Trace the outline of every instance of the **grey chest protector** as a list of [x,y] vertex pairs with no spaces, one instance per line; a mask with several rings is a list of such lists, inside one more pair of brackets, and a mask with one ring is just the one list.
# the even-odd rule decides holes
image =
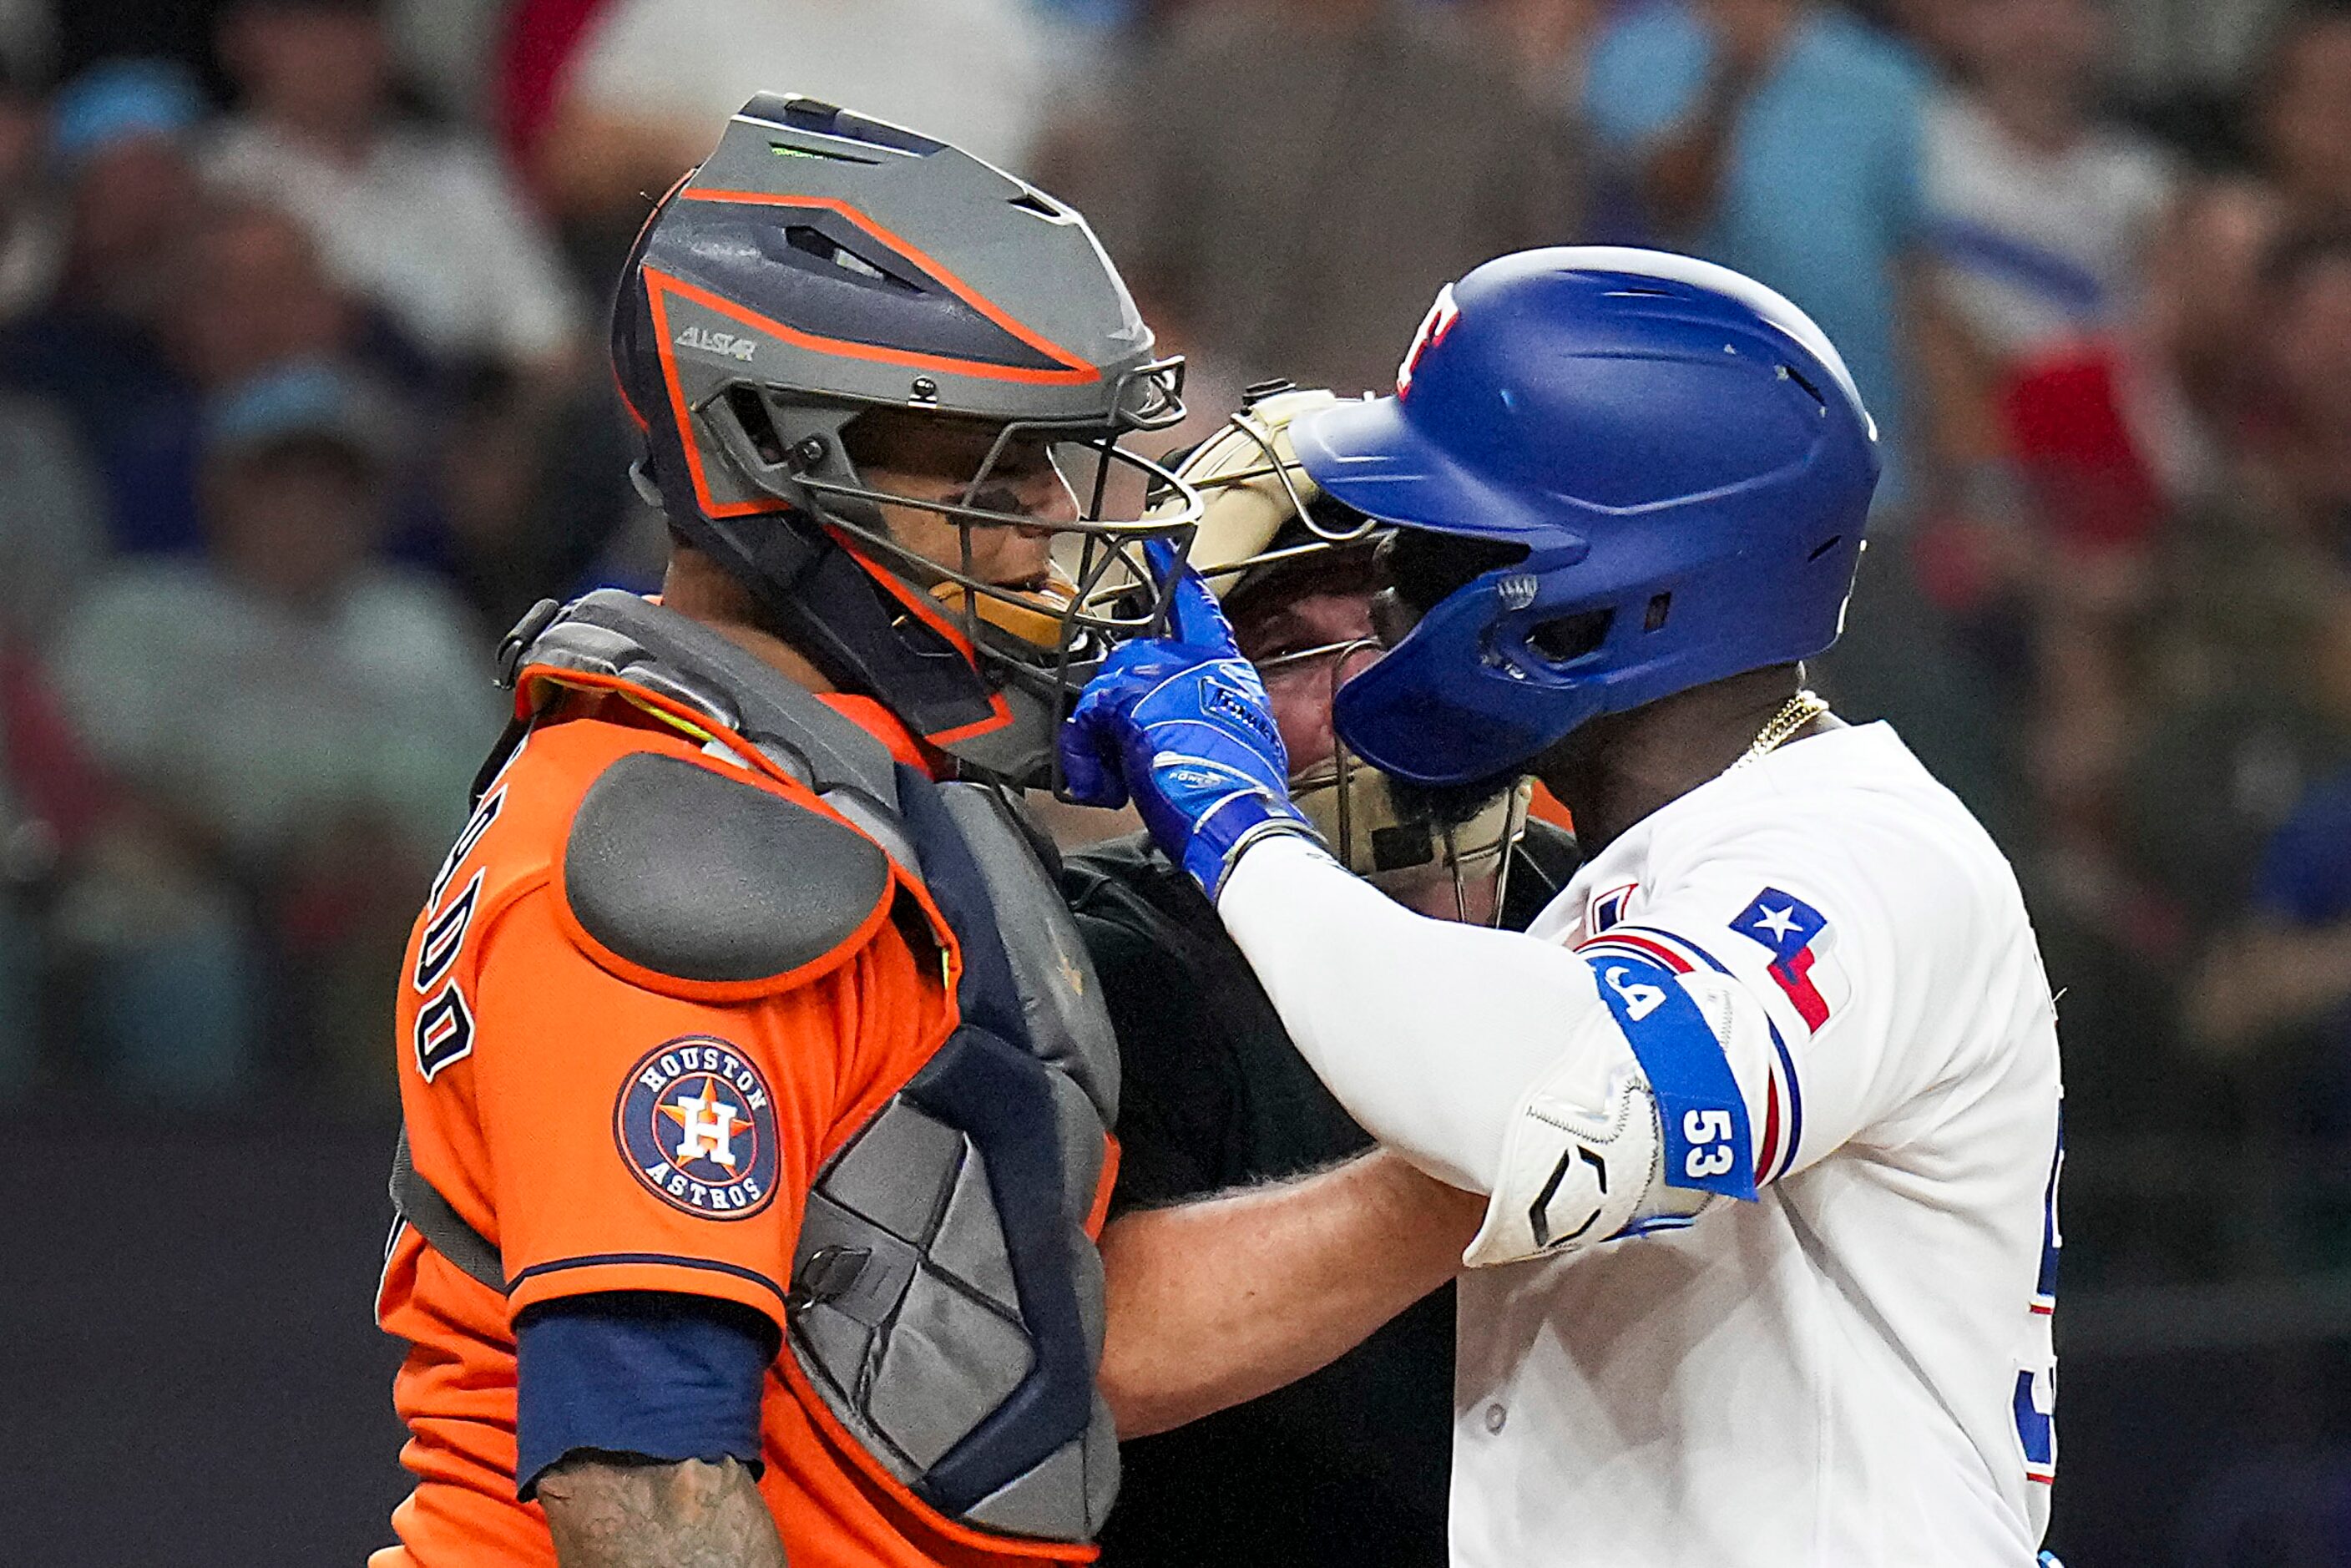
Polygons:
[[[1032,835],[1002,793],[982,783],[938,783],[893,761],[877,739],[701,624],[625,593],[603,591],[528,618],[507,647],[507,675],[534,668],[612,678],[687,707],[752,747],[861,829],[862,836],[747,783],[734,806],[659,799],[669,779],[705,768],[615,766],[582,800],[566,862],[566,895],[596,938],[648,967],[719,963],[753,965],[825,947],[840,933],[805,928],[866,916],[889,883],[880,851],[925,887],[952,929],[963,959],[956,1031],[817,1173],[795,1249],[789,1301],[789,1351],[839,1425],[914,1496],[946,1519],[994,1532],[1062,1542],[1091,1541],[1116,1494],[1118,1453],[1111,1414],[1093,1385],[1105,1326],[1101,1262],[1085,1229],[1102,1177],[1118,1095],[1116,1043],[1085,950]],[[496,1249],[413,1172],[403,1139],[392,1186],[402,1216],[451,1261],[493,1289],[507,1291]],[[760,812],[797,812],[797,831],[762,831]],[[927,923],[905,900],[901,928]]]

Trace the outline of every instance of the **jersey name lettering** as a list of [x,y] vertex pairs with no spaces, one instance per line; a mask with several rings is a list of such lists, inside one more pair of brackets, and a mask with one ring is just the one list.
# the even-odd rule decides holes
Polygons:
[[413,1029],[413,1046],[420,1076],[429,1084],[441,1071],[473,1053],[475,1029],[471,1012],[461,988],[452,981],[438,996],[418,1011]]

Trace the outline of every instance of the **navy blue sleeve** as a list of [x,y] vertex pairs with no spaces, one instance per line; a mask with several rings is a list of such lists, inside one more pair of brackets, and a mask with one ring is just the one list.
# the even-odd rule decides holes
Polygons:
[[778,1333],[769,1318],[736,1303],[683,1294],[610,1291],[566,1298],[530,1308],[518,1322],[517,1482],[519,1497],[528,1501],[541,1473],[569,1453],[584,1449],[636,1456],[657,1461],[737,1459],[757,1471],[760,1458],[759,1413],[767,1368],[778,1349]]

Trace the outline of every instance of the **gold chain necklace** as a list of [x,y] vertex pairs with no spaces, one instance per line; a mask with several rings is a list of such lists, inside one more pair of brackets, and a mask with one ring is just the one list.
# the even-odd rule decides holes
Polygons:
[[1808,689],[1803,689],[1783,705],[1759,732],[1745,753],[1731,765],[1733,769],[1745,767],[1768,755],[1814,720],[1830,712],[1831,704]]

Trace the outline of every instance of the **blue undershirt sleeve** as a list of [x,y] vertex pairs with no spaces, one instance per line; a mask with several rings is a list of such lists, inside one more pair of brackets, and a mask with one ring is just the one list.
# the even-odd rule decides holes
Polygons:
[[778,1333],[769,1319],[737,1303],[676,1293],[609,1291],[563,1299],[529,1308],[517,1325],[518,1397],[517,1479],[519,1497],[528,1501],[543,1471],[574,1451],[593,1450],[664,1461],[737,1459],[757,1473],[760,1459],[759,1413],[767,1368],[778,1350]]

